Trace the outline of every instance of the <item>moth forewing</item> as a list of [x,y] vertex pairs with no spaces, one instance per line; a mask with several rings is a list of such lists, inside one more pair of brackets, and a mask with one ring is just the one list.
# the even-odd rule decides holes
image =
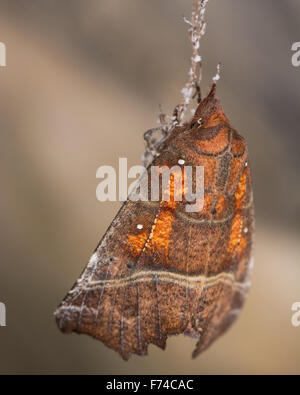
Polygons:
[[[245,141],[231,126],[215,96],[215,86],[199,105],[192,120],[181,127],[173,129],[163,144],[158,157],[152,162],[152,166],[169,168],[179,164],[204,167],[204,188],[202,210],[189,212],[186,208],[187,201],[175,199],[173,187],[170,191],[170,200],[161,199],[164,191],[159,187],[159,200],[152,201],[145,199],[125,202],[105,234],[83,274],[61,304],[55,314],[58,326],[62,331],[88,334],[100,340],[118,352],[126,360],[132,354],[145,355],[150,342],[164,349],[168,335],[183,333],[199,339],[193,356],[197,356],[228,328],[238,315],[248,290],[253,228],[253,202],[249,161]],[[151,197],[151,166],[147,170],[148,193]]]

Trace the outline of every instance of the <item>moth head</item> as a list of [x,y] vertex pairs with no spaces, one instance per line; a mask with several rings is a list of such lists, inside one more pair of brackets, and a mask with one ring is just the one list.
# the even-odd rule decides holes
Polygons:
[[224,113],[220,101],[215,97],[216,91],[216,86],[214,83],[206,98],[202,100],[197,109],[194,116],[189,125],[189,130],[191,131],[190,138],[194,147],[198,152],[214,156],[226,151],[230,143],[230,134],[231,136],[231,150],[234,155],[241,156],[245,150],[245,140],[230,126],[230,122]]
[[198,127],[207,128],[216,126],[223,123],[229,124],[229,121],[225,115],[219,100],[215,97],[216,91],[216,84],[213,84],[211,89],[209,93],[206,98],[202,100],[197,109],[191,122],[191,126],[192,128],[198,125]]

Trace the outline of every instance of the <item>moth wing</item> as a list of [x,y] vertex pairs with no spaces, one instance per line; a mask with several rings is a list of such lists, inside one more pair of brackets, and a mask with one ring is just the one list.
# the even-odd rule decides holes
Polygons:
[[[206,281],[204,285],[202,294],[198,304],[197,311],[193,320],[193,327],[199,334],[199,340],[193,353],[193,359],[206,349],[221,335],[228,329],[237,318],[245,301],[250,285],[250,278],[253,266],[252,247],[252,239],[254,228],[254,212],[250,168],[247,166],[244,170],[239,180],[235,194],[235,206],[233,219],[228,223],[229,227],[228,233],[223,227],[223,229],[228,235],[228,240],[223,240],[222,250],[224,250],[224,244],[226,248],[223,258],[225,272],[212,276],[208,271]],[[215,260],[218,254],[216,247],[214,253],[211,259]],[[220,280],[223,275],[223,281]]]
[[[124,203],[96,249],[81,277],[67,295],[55,313],[57,324],[62,331],[67,333],[74,332],[88,334],[102,341],[108,346],[119,352],[124,359],[128,359],[131,353],[142,355],[147,354],[147,347],[150,342],[162,348],[165,347],[167,335],[182,332],[181,313],[174,309],[174,297],[178,296],[175,288],[170,291],[168,284],[168,275],[165,271],[168,252],[166,247],[171,229],[171,223],[174,210],[158,201],[133,201],[129,200]],[[166,153],[166,159],[161,158],[159,163],[167,163],[173,160]],[[146,184],[150,180],[146,176]]]
[[[164,349],[168,335],[184,333],[199,339],[194,353],[194,357],[210,345],[212,341],[225,331],[234,320],[243,303],[248,287],[248,274],[250,265],[253,225],[253,209],[250,170],[247,166],[247,153],[241,138],[226,124],[210,127],[215,121],[214,114],[200,131],[195,130],[194,140],[189,138],[191,131],[174,129],[166,148],[152,164],[169,167],[178,163],[179,158],[183,158],[186,164],[205,166],[205,188],[204,209],[200,212],[187,214],[184,201],[127,201],[122,207],[104,236],[81,277],[56,311],[57,324],[63,332],[86,333],[100,340],[121,354],[127,360],[132,353],[143,355],[147,353],[148,344],[153,343]],[[209,96],[204,104],[215,111],[217,105],[214,98]]]

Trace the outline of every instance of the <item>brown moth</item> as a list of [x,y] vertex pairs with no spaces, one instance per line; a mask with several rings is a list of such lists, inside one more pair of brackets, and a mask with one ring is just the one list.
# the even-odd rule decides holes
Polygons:
[[64,299],[55,314],[58,326],[65,333],[76,332],[90,335],[118,352],[126,361],[132,354],[147,355],[148,344],[152,343],[164,349],[168,335],[185,334],[198,339],[193,357],[197,356],[227,329],[237,317],[244,302],[249,286],[249,278],[253,229],[253,203],[250,170],[245,140],[230,125],[215,94],[216,88],[215,83],[209,94],[199,105],[191,121],[174,128],[159,149],[159,154],[151,165],[173,167],[181,159],[187,165],[204,167],[204,206],[201,211],[189,213],[185,209],[186,201],[126,201],[105,234],[81,277]]

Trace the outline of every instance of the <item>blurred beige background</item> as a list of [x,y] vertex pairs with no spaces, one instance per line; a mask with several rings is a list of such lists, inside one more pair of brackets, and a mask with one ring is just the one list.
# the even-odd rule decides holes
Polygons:
[[0,40],[7,46],[7,68],[0,68],[1,166],[1,246],[0,301],[7,305],[7,328],[0,327],[0,373],[201,374],[226,373],[300,373],[300,329],[291,325],[291,304],[300,300],[300,189],[299,178],[300,70],[291,66],[291,44],[300,40],[300,4],[298,0],[211,0],[207,11],[208,29],[202,44],[204,63],[204,92],[219,60],[223,64],[221,80],[217,89],[225,110],[235,128],[247,138],[253,170],[256,208],[255,268],[251,293],[238,322],[207,351],[194,361],[190,357],[195,341],[182,336],[170,338],[165,353],[151,345],[148,357],[132,357],[128,363],[102,344],[86,336],[63,336],[56,327],[52,314],[57,305],[77,278],[119,207],[119,203],[101,203],[96,200],[96,169],[103,164],[117,166],[119,157],[129,157],[129,165],[139,164],[143,148],[142,133],[156,124],[159,102],[169,111],[177,104],[189,67],[190,47],[182,15],[190,16],[192,0],[0,0]]

